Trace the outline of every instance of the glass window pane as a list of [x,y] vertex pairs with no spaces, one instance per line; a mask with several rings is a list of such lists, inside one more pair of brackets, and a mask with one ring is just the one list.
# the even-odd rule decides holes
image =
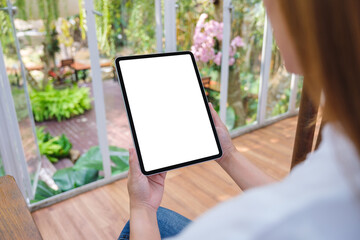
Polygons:
[[[27,82],[36,128],[36,135],[41,156],[41,169],[35,199],[31,202],[35,202],[103,178],[102,159],[98,145],[96,121],[92,91],[92,84],[89,77],[90,65],[83,11],[80,11],[80,15],[71,15],[66,11],[61,14],[50,10],[59,8],[54,5],[50,8],[40,5],[34,5],[37,9],[33,16],[25,20],[22,14],[16,15],[15,24],[21,46],[21,54],[27,70]],[[36,155],[37,148],[25,102],[24,83],[19,79],[20,73],[15,50],[13,45],[5,56],[8,66],[11,66],[8,73],[12,88],[26,158],[31,178],[39,166],[35,163],[40,160]],[[18,12],[27,12],[20,8]],[[41,13],[46,13],[46,19]],[[52,3],[57,5],[57,0]],[[42,190],[46,189],[46,195]]]
[[154,0],[150,1],[144,0],[127,0],[123,1],[95,0],[94,3],[94,8],[103,14],[102,16],[96,16],[96,28],[98,44],[102,60],[105,61],[112,60],[116,56],[123,56],[127,55],[153,53],[156,52],[156,26]]
[[[196,58],[197,63],[203,82],[208,99],[214,106],[217,111],[219,109],[220,87],[220,70],[221,50],[222,30],[223,26],[222,21],[222,13],[223,9],[222,5],[222,1],[199,0],[195,1],[191,0],[177,1],[178,8],[177,9],[176,23],[177,33],[177,50],[191,50]],[[185,92],[183,97],[186,97]]]
[[303,83],[304,77],[302,76],[300,76],[298,82],[298,87],[296,101],[296,108],[299,108],[300,104],[301,96],[303,88]]
[[[95,0],[95,8],[99,11],[103,13],[103,17],[96,17],[97,36],[100,55],[102,64],[110,63],[110,65],[101,68],[105,101],[105,107],[107,123],[107,133],[110,150],[111,166],[113,176],[128,170],[128,149],[133,146],[133,143],[120,87],[117,80],[115,69],[112,64],[114,56],[122,56],[138,54],[146,54],[156,52],[156,23],[154,1],[143,0],[127,1],[113,1],[111,6],[104,4],[102,0]],[[110,20],[107,16],[111,16]]]
[[283,59],[281,57],[280,52],[277,45],[273,39],[273,46],[271,62],[270,75],[268,86],[267,106],[266,111],[266,118],[274,117],[280,114],[286,113],[288,111],[290,94],[291,74],[287,72],[284,63]]
[[261,56],[265,13],[262,1],[258,0],[250,1],[233,1],[231,28],[231,37],[229,67],[229,81],[227,107],[227,125],[229,129],[234,129],[251,123],[255,121],[257,116],[258,97],[261,62]]
[[[3,50],[5,64],[10,86],[20,131],[28,172],[32,181],[33,181],[40,166],[40,156],[38,155],[38,151],[29,113],[26,99],[25,90],[20,71],[20,65],[17,56],[10,16],[7,11],[0,11],[0,20],[2,23],[2,33],[0,38]],[[7,7],[6,2],[0,3],[0,7]],[[0,163],[0,174],[3,173],[2,163]],[[23,35],[21,38],[27,40]]]
[[0,177],[5,175],[5,172],[2,160],[1,152],[0,154]]

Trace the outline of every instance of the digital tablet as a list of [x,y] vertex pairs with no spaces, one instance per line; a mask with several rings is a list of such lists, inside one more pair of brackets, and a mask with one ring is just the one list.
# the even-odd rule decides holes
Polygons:
[[121,57],[116,58],[115,63],[131,130],[135,147],[138,157],[141,170],[146,176],[201,162],[218,158],[222,156],[222,151],[199,73],[193,54],[189,52],[166,53]]

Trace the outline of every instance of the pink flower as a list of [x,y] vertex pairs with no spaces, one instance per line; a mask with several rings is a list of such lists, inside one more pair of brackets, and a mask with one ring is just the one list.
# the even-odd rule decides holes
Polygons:
[[229,59],[229,66],[232,66],[235,62],[235,57],[234,59],[233,57]]
[[[213,60],[216,65],[220,66],[221,64],[222,53],[219,50],[221,49],[215,49],[215,44],[218,42],[221,48],[221,43],[223,35],[223,23],[214,20],[210,20],[206,22],[208,15],[204,13],[202,13],[196,25],[196,26],[193,38],[193,45],[191,49],[195,57],[196,61],[200,61],[206,63]],[[244,42],[240,36],[236,36],[231,42],[231,45],[229,51],[229,66],[234,65],[235,61],[234,55],[235,56],[237,48],[244,46]],[[214,54],[216,50],[217,54]]]
[[203,47],[199,49],[200,55],[199,60],[205,63],[209,61],[214,59],[215,55],[214,50],[213,48],[209,48]]
[[216,34],[216,38],[220,41],[222,41],[223,37],[223,22],[221,22],[220,24],[219,22],[218,30]]
[[200,56],[199,52],[198,52],[196,47],[195,46],[191,46],[191,51],[194,55],[196,61],[199,61],[199,56]]
[[239,36],[235,37],[231,42],[231,46],[235,48],[238,47],[243,47],[244,45],[243,39]]
[[193,41],[194,39],[194,44],[196,45],[200,45],[202,43],[206,40],[206,37],[204,33],[200,32],[199,32],[195,34],[194,33]]
[[196,26],[196,28],[202,28],[206,19],[208,16],[206,13],[202,13],[200,16]]
[[214,59],[214,63],[219,66],[221,65],[221,61],[222,53],[220,52],[218,52],[215,57]]

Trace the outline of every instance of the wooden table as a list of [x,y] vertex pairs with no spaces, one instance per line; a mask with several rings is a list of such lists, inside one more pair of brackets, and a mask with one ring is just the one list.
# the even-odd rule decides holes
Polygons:
[[216,81],[211,80],[211,77],[208,76],[200,78],[202,79],[202,81],[203,85],[206,92],[207,97],[209,94],[209,90],[217,92],[221,93],[220,92],[220,83]]
[[9,176],[0,177],[0,239],[24,239],[28,240],[35,239],[42,239],[39,231],[28,209],[25,201],[13,177]]
[[216,81],[213,81],[211,80],[208,88],[211,90],[218,92],[220,92],[220,83]]
[[[87,73],[87,71],[91,69],[91,65],[78,62],[73,62],[69,67],[75,70],[75,77],[77,82],[79,80],[78,75],[79,71],[83,72],[83,76],[82,79],[85,80]],[[32,65],[27,65],[26,68],[30,73],[30,71],[39,70],[43,70],[44,66],[40,64],[41,65],[37,65],[31,64]],[[100,68],[109,67],[113,66],[113,63],[109,61],[110,62],[104,62],[100,63]],[[113,72],[114,78],[115,80],[115,70],[113,67]],[[61,67],[59,64],[58,68]]]
[[[78,76],[78,72],[81,71],[82,71],[84,75],[83,76],[83,80],[87,79],[86,78],[86,71],[91,69],[91,65],[89,64],[85,64],[77,62],[74,62],[70,67],[75,70],[75,77],[77,82],[79,80]],[[99,64],[101,68],[105,67],[109,67],[113,66],[113,63],[111,62],[104,62]],[[113,67],[113,72],[114,78],[115,80],[115,72]]]

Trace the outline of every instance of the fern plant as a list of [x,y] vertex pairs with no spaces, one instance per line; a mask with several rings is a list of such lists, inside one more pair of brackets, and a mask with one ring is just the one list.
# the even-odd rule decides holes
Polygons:
[[41,155],[45,155],[52,163],[57,162],[59,159],[64,158],[69,156],[72,145],[67,137],[63,134],[61,136],[57,136],[55,137],[51,136],[49,132],[44,132],[44,127],[39,127],[41,128],[36,128],[36,133],[38,141],[39,149]]
[[30,98],[34,117],[37,122],[41,122],[47,120],[58,119],[56,120],[60,122],[64,119],[72,118],[71,117],[82,114],[87,110],[91,109],[91,100],[89,96],[90,89],[86,87],[82,87],[80,88],[75,85],[71,88],[68,88],[61,90],[54,89],[52,85],[50,84],[46,86],[44,91],[40,91],[32,90],[30,93]]

